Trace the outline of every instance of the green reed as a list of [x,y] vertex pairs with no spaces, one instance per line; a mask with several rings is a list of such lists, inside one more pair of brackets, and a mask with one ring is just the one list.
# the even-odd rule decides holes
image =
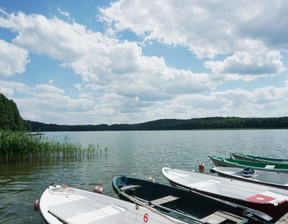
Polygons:
[[37,160],[58,159],[71,159],[94,158],[103,153],[107,153],[108,148],[100,149],[98,145],[96,146],[91,144],[87,147],[83,148],[80,144],[74,144],[67,141],[67,138],[64,143],[56,142],[52,141],[54,140],[43,139],[42,135],[36,135],[21,133],[20,132],[2,131],[0,129],[0,161],[18,161],[29,160],[33,161]]

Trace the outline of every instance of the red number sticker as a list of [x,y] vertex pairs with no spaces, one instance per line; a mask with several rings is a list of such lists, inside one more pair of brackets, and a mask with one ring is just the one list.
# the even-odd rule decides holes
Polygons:
[[143,218],[144,222],[147,223],[148,221],[149,214],[147,213],[146,212]]

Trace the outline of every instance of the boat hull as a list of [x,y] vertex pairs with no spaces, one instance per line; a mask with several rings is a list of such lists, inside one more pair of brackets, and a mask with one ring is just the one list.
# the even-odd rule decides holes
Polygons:
[[99,194],[65,186],[53,185],[55,186],[50,186],[42,193],[39,204],[41,214],[47,223],[52,224],[61,224],[65,223],[74,224],[93,224],[109,224],[130,223],[143,224],[143,220],[149,223],[157,224],[159,223],[163,224],[170,223],[168,224],[184,223],[159,214],[140,206],[114,198]]
[[287,201],[283,201],[283,203],[277,206],[272,205],[261,204],[248,202],[246,201],[233,198],[216,194],[210,193],[208,192],[195,189],[192,189],[186,186],[179,184],[176,183],[172,181],[170,183],[174,186],[180,187],[192,190],[212,197],[227,201],[240,205],[251,208],[257,210],[261,211],[273,217],[273,222],[277,221],[280,218],[285,214],[288,212],[287,207],[288,207],[288,203]]
[[[263,186],[259,184],[248,183],[241,181],[210,175],[175,169],[167,168],[163,168],[162,173],[169,181],[172,185],[187,189],[216,198],[227,201],[247,207],[264,212],[272,217],[274,222],[276,221],[286,213],[288,212],[288,193],[286,190]],[[277,196],[272,192],[277,192]],[[264,196],[269,194],[270,192],[270,196]],[[271,202],[276,198],[275,202]],[[274,198],[270,197],[272,194]],[[224,184],[226,187],[225,189]]]
[[238,160],[242,160],[258,162],[262,162],[267,163],[267,162],[274,163],[288,163],[288,160],[286,159],[279,159],[264,157],[255,156],[243,154],[237,153],[231,153],[231,154],[234,158]]
[[[115,176],[112,181],[114,191],[116,192],[121,199],[127,200],[127,198],[120,193],[123,191],[128,194],[145,201],[149,204],[157,209],[159,205],[154,203],[162,198],[166,198],[172,196],[178,198],[174,201],[170,202],[166,202],[160,206],[160,211],[165,213],[167,209],[173,208],[173,210],[168,210],[169,215],[176,215],[172,212],[176,210],[178,211],[182,211],[190,216],[194,217],[195,221],[178,214],[178,218],[183,221],[191,223],[199,223],[199,221],[204,219],[210,215],[220,210],[239,216],[241,216],[244,214],[252,213],[253,211],[246,208],[225,202],[221,200],[202,194],[188,190],[166,185],[129,177],[125,179],[121,176]],[[250,219],[246,217],[248,223],[262,223],[261,221],[257,221]],[[137,188],[129,189],[125,187],[121,188],[123,185],[125,182],[124,186],[138,186]],[[266,214],[261,213],[262,218],[265,217],[269,219]],[[256,214],[258,211],[254,211]]]
[[284,173],[280,173],[264,171],[259,170],[255,171],[255,174],[250,177],[244,176],[246,177],[243,176],[242,171],[244,169],[235,167],[236,168],[230,167],[213,167],[210,171],[215,172],[220,176],[231,178],[244,181],[256,183],[268,186],[275,187],[288,190],[288,174]]
[[220,166],[225,167],[238,167],[245,168],[247,167],[255,169],[253,170],[258,170],[283,173],[288,173],[288,164],[270,163],[246,161],[244,160],[238,160],[226,158],[211,156],[210,158],[216,167]]

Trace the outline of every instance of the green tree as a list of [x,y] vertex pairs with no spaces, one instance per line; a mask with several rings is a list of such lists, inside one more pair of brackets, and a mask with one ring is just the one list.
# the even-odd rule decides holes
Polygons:
[[4,130],[19,131],[24,130],[24,123],[21,117],[18,109],[16,104],[15,104],[13,100],[11,100],[7,99],[1,92],[0,97],[0,129]]

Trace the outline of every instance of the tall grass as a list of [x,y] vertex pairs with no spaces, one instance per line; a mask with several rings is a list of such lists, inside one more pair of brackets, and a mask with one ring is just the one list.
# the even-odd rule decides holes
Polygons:
[[67,142],[62,143],[58,142],[55,142],[51,140],[45,139],[40,135],[29,135],[24,133],[8,131],[0,131],[0,161],[4,161],[11,162],[9,161],[37,160],[60,159],[69,159],[73,158],[77,159],[86,158],[93,158],[97,157],[100,153],[107,152],[108,148],[100,149],[98,145],[90,145],[84,148],[79,144],[74,144]]

